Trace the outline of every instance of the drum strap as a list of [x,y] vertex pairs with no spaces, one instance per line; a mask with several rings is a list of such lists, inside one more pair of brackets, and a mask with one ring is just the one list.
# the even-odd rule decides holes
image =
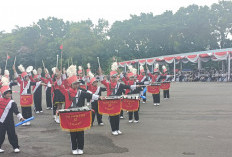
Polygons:
[[80,96],[81,92],[82,91],[78,91],[77,95],[75,97],[71,97],[70,92],[68,89],[69,100],[72,101],[72,106],[71,104],[72,108],[76,108],[77,106],[78,101],[77,101]]
[[146,78],[146,76],[144,76],[140,82],[144,82]]
[[112,89],[111,84],[110,85],[111,96],[112,95],[116,95],[117,92],[120,85],[120,83],[117,83],[114,89],[113,87]]
[[27,93],[27,91],[30,87],[30,79],[28,82],[25,88],[24,85],[24,79],[23,82],[23,88],[22,86],[23,90],[21,94],[22,95],[26,95]]
[[2,124],[5,120],[8,114],[10,109],[11,109],[12,104],[14,101],[15,100],[10,100],[8,101],[2,101],[1,104],[0,117],[0,121]]

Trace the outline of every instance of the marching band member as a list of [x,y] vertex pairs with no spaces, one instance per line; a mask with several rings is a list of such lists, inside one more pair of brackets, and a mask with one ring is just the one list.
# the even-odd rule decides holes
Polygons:
[[53,83],[52,78],[51,78],[47,69],[44,69],[45,74],[45,78],[41,77],[41,79],[46,85],[45,92],[46,90],[46,100],[47,110],[52,109],[52,96],[51,87]]
[[[57,76],[59,72],[58,68],[56,68],[56,74],[54,76],[53,83],[54,81],[53,89],[54,93],[53,91],[53,107],[54,105],[56,109],[54,117],[56,119],[54,119],[56,123],[60,123],[59,115],[58,110],[60,110],[62,107],[62,103],[63,105],[65,101],[65,97],[64,96],[59,89],[59,87],[56,82],[57,78]],[[66,76],[64,75],[61,76],[64,77]],[[62,78],[64,79],[66,78]]]
[[[126,75],[130,78],[129,79],[128,81],[124,81],[125,84],[128,85],[140,85],[149,84],[149,82],[145,82],[145,78],[143,81],[144,82],[137,82],[136,78],[137,74],[137,69],[133,68],[132,66],[128,66],[128,68],[129,68],[131,72]],[[132,123],[133,121],[133,113],[134,115],[134,123],[138,123],[139,121],[139,109],[138,111],[128,112],[129,116],[129,123]],[[126,95],[135,94],[140,94],[140,91],[143,89],[140,87],[133,90],[131,89],[126,89],[125,95],[126,93]]]
[[[162,68],[163,70],[163,74],[160,75],[164,78],[163,81],[167,81],[168,80],[168,76],[167,69],[163,64]],[[167,90],[163,90],[163,93],[164,99],[169,99],[170,97],[169,93],[169,89],[165,89]]]
[[[159,81],[160,77],[159,72],[160,74],[159,69],[159,65],[158,62],[155,66],[154,70],[154,74],[152,75],[148,69],[148,74],[150,77],[152,81],[152,83],[160,82]],[[154,106],[159,106],[160,104],[160,92],[156,94],[152,94]]]
[[[141,83],[146,81],[150,81],[149,78],[150,77],[147,77],[143,66],[141,64],[140,66],[140,75],[137,75],[137,80]],[[140,90],[140,95],[144,96],[145,98],[141,98],[143,99],[142,103],[146,103],[146,92],[144,94],[143,91],[144,88],[142,88],[141,92]]]
[[[65,109],[81,107],[85,105],[85,99],[87,99],[98,100],[99,96],[94,94],[90,94],[90,93],[79,90],[80,82],[77,78],[76,73],[76,66],[72,65],[71,65],[69,69],[67,70],[67,74],[69,78],[67,80],[70,85],[71,88],[67,89],[65,89],[60,78],[61,74],[58,75],[56,84],[57,82],[58,87],[61,92],[65,97]],[[80,131],[76,132],[70,132],[72,147],[72,153],[80,155],[83,154],[84,142],[84,131]]]
[[[51,89],[52,99],[52,103],[53,115],[55,122],[57,117],[56,115],[57,105],[54,105],[54,94],[55,88],[54,84],[52,84]],[[56,80],[56,69],[58,68],[54,67],[52,69],[52,74],[53,72],[52,77],[52,82],[55,82]]]
[[[26,106],[22,106],[22,104],[21,103],[22,113],[23,117],[27,119],[31,117],[32,117],[32,111],[31,106],[33,102],[31,90],[31,86],[35,86],[36,84],[36,82],[32,82],[29,77],[29,74],[31,78],[31,74],[26,72],[24,67],[21,65],[19,65],[18,68],[22,73],[21,74],[22,80],[19,76],[16,71],[15,66],[13,66],[13,68],[14,74],[17,79],[17,80],[20,85],[20,100],[26,96],[29,96],[28,100],[25,102],[23,102],[27,104],[23,104]],[[28,126],[30,125],[30,122],[26,122],[28,123],[24,123],[23,125]]]
[[13,114],[14,113],[17,115],[18,119],[22,121],[24,120],[23,116],[19,112],[17,106],[17,104],[11,99],[12,97],[12,90],[9,88],[8,83],[3,81],[2,84],[0,91],[2,95],[2,96],[0,99],[0,153],[3,153],[4,151],[1,147],[5,139],[5,135],[7,131],[9,141],[13,148],[15,153],[16,153],[20,152],[18,142],[18,138],[16,134],[15,129]]
[[38,71],[38,73],[36,69],[33,70],[33,72],[34,76],[33,81],[36,82],[36,86],[33,87],[33,92],[32,92],[34,95],[33,99],[34,99],[35,108],[35,112],[37,113],[41,113],[43,112],[42,109],[42,87],[40,78],[41,76],[41,70],[39,67]]
[[[127,75],[129,79],[130,80],[123,82],[127,85],[136,85],[135,76],[137,72],[137,69],[136,69],[131,66],[132,67],[128,66],[128,68],[129,68],[131,72],[127,74]],[[133,115],[134,113],[134,118],[135,118],[134,122],[137,123],[139,122],[139,116],[138,111],[133,111],[135,112],[128,112],[129,116],[129,123],[132,123],[133,121]],[[131,94],[135,94],[134,90],[135,92],[135,90],[130,89],[126,89],[125,95],[126,93],[126,95]]]
[[[114,62],[111,67],[110,78],[110,82],[109,82],[105,79],[103,80],[102,72],[100,68],[100,72],[101,82],[107,89],[107,96],[118,96],[122,95],[124,89],[136,89],[137,86],[135,85],[130,85],[132,86],[121,84],[123,83],[119,83],[117,78],[118,76],[117,71],[116,71],[118,68],[117,62]],[[119,130],[119,125],[120,119],[119,115],[114,115],[116,116],[109,116],[110,120],[111,128],[113,136],[114,135],[119,135],[123,133]]]
[[[101,92],[106,91],[106,88],[105,88],[98,86],[98,81],[94,76],[90,70],[88,73],[88,74],[90,78],[90,82],[87,83],[88,90],[92,93],[96,95],[97,95],[101,96]],[[92,111],[92,127],[95,119],[95,114],[97,117],[97,119],[98,125],[102,125],[101,126],[105,124],[102,121],[102,116],[103,115],[99,114],[98,107],[98,100],[91,100],[91,106],[94,111],[93,113]]]
[[[128,74],[130,73],[129,68],[128,71],[126,73],[122,73],[120,74],[120,78],[124,83],[124,84],[128,85],[128,83],[127,83],[129,80]],[[124,119],[124,112],[125,111],[121,110],[120,115],[120,119]],[[127,89],[125,90],[123,90],[123,94],[126,94],[131,90]]]
[[[131,81],[131,77],[134,77],[132,72],[133,68],[131,64],[130,66],[129,64],[127,73],[123,74],[123,73],[120,74],[120,78],[124,83],[126,85],[132,85],[135,83],[133,82],[135,81]],[[121,119],[125,118],[123,116],[124,111],[122,110],[121,109],[120,118]],[[130,89],[126,89],[125,91],[125,95],[127,95],[131,90]],[[134,80],[134,78],[132,79]]]

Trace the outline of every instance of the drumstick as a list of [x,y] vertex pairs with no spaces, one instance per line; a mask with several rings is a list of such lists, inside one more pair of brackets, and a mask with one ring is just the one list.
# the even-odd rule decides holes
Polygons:
[[145,87],[157,84],[160,84],[164,82],[154,82],[153,84],[143,85],[138,85],[141,87]]
[[99,57],[97,57],[98,61],[98,64],[100,68],[100,64]]
[[15,123],[15,127],[19,127],[18,126],[23,124],[24,123],[28,122],[34,119],[34,117],[31,117],[23,121],[16,124]]
[[56,66],[58,69],[58,65],[59,55],[57,55],[57,61]]
[[42,59],[42,63],[45,70],[45,65]]
[[13,66],[14,65],[15,67],[16,59],[16,55],[15,57]]

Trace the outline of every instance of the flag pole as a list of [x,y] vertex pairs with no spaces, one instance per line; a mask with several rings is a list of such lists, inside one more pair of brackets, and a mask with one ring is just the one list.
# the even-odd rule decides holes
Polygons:
[[57,61],[56,66],[58,69],[58,65],[59,55],[57,55]]
[[16,55],[15,57],[13,66],[14,65],[15,67],[16,59]]
[[5,69],[6,71],[7,64],[7,60],[9,59],[6,59]]
[[63,51],[62,53],[63,48],[63,44],[60,45],[61,55],[61,69],[60,69],[62,72],[62,57]]
[[43,67],[45,70],[45,65],[43,60],[42,61]]
[[5,66],[5,70],[6,70],[8,59],[8,52],[7,54]]
[[61,52],[61,72],[62,70],[62,50]]
[[100,69],[100,64],[99,57],[97,57],[99,67]]

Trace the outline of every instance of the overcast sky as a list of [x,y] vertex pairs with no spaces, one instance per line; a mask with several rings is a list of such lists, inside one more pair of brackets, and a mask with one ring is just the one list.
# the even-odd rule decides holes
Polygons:
[[167,10],[171,10],[175,12],[181,7],[185,7],[191,4],[204,5],[208,5],[209,7],[212,3],[216,3],[219,1],[217,0],[157,0],[1,0],[0,5],[0,31],[5,30],[7,33],[17,25],[21,27],[24,26],[30,26],[34,22],[36,23],[39,19],[44,18],[51,16],[64,19],[64,20],[75,21],[85,20],[90,18],[95,24],[99,18],[103,18],[107,20],[112,24],[114,21],[128,19],[130,16],[130,14],[134,14],[138,15],[142,12],[147,13],[151,12],[155,15],[160,14]]

